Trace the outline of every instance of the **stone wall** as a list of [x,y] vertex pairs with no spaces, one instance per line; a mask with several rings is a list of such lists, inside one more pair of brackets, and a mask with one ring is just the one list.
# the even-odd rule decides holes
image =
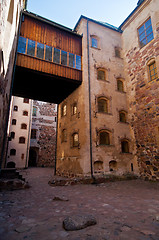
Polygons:
[[37,101],[33,101],[33,107],[36,107],[36,116],[32,116],[32,129],[36,129],[36,139],[31,139],[30,146],[31,149],[35,149],[37,153],[36,165],[39,166],[49,167],[53,167],[55,163],[55,157],[56,137],[56,124],[57,108],[55,104]]
[[[136,141],[138,161],[141,176],[146,179],[153,179],[151,180],[159,179],[159,83],[158,79],[150,82],[149,75],[148,61],[152,59],[152,58],[156,61],[157,71],[159,71],[159,35],[158,29],[159,17],[159,2],[154,0],[155,1],[145,1],[141,6],[136,12],[136,15],[131,17],[128,21],[123,27],[123,42],[125,65],[125,70],[127,77],[127,87],[129,94],[129,98],[130,122],[134,132]],[[137,28],[146,21],[149,17],[151,17],[154,39],[144,46],[140,49],[137,32]]]

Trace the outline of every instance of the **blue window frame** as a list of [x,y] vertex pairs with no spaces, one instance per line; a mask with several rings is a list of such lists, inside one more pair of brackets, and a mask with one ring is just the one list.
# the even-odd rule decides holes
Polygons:
[[51,46],[47,46],[46,44],[45,56],[45,60],[52,61],[52,47]]
[[31,56],[35,56],[35,41],[28,39],[27,53],[27,54]]
[[76,55],[76,69],[81,70],[81,56]]
[[60,50],[56,48],[54,48],[54,52],[53,61],[54,63],[58,63],[59,65],[60,61]]
[[71,53],[69,53],[69,66],[75,68],[75,55]]
[[63,51],[61,51],[61,64],[67,66],[67,52]]
[[25,54],[26,48],[26,38],[20,36],[19,39],[18,43],[18,47],[17,51],[20,53],[21,53]]
[[151,19],[150,17],[138,30],[139,37],[140,47],[142,47],[146,45],[148,43],[154,38],[152,26]]
[[39,58],[43,59],[44,57],[44,44],[37,42],[37,54],[36,54],[38,58]]

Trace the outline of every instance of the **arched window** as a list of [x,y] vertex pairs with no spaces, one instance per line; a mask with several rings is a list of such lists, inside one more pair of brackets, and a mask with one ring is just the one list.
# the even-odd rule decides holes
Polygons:
[[102,97],[98,98],[98,112],[104,113],[108,113],[108,100],[105,98],[100,98]]
[[119,118],[120,122],[126,123],[127,119],[126,116],[127,118],[126,114],[127,115],[125,111],[120,111],[119,114]]
[[15,105],[14,107],[14,111],[18,111],[18,106]]
[[23,116],[28,116],[28,111],[23,111]]
[[155,59],[151,59],[148,63],[147,66],[148,64],[149,72],[149,77],[150,81],[152,81],[158,78],[157,69]]
[[64,115],[65,117],[67,112],[67,108],[66,104],[63,104],[61,110],[61,114],[62,118]]
[[74,103],[72,106],[72,115],[76,115],[77,113],[77,103]]
[[66,129],[63,129],[62,131],[61,138],[61,142],[66,142],[67,140],[67,133]]
[[117,90],[121,92],[124,92],[124,88],[123,81],[121,79],[117,79]]
[[73,147],[78,147],[79,145],[79,137],[78,133],[73,133],[72,136],[72,143]]
[[16,119],[12,119],[12,125],[16,125]]
[[11,148],[10,153],[11,156],[15,156],[16,154],[16,149],[12,149]]
[[25,137],[20,137],[19,139],[19,143],[24,144],[25,144]]
[[27,124],[23,123],[21,125],[21,129],[27,129]]
[[11,132],[11,138],[14,139],[15,137],[15,132]]
[[129,144],[128,140],[122,140],[121,143],[121,147],[122,153],[129,153]]
[[99,133],[99,145],[110,145],[110,136],[109,132],[105,131],[106,130],[101,130]]
[[98,69],[97,72],[97,79],[100,80],[106,80],[106,70],[102,69]]

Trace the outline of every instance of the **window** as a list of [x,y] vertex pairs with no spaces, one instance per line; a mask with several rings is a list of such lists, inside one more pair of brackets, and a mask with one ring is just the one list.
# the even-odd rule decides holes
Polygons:
[[23,123],[21,125],[21,129],[27,129],[27,124]]
[[115,47],[115,57],[121,58],[120,49],[119,47]]
[[25,144],[25,137],[20,137],[19,139],[19,143],[24,144]]
[[91,39],[91,46],[94,48],[98,48],[98,42],[97,38],[93,37]]
[[26,48],[26,38],[20,36],[19,39],[18,43],[18,47],[17,52],[25,54]]
[[72,115],[76,115],[77,113],[77,103],[74,103],[72,106]]
[[18,111],[18,106],[15,105],[14,107],[14,111]]
[[128,140],[122,140],[121,143],[121,147],[122,153],[129,153],[129,144]]
[[45,55],[45,60],[52,61],[52,47],[51,46],[47,46],[46,44]]
[[56,48],[54,48],[54,52],[53,61],[54,63],[58,63],[59,65],[60,61],[60,50]]
[[23,102],[25,103],[29,103],[29,99],[28,98],[24,98]]
[[11,148],[10,153],[11,156],[15,156],[16,154],[16,149],[12,149]]
[[66,142],[67,140],[67,134],[66,129],[63,129],[62,131],[61,138],[61,142]]
[[69,66],[75,68],[75,55],[71,53],[69,53]]
[[23,111],[23,116],[28,116],[28,111]]
[[35,41],[28,39],[27,53],[27,54],[31,56],[35,56]]
[[66,116],[67,111],[67,107],[65,103],[62,107],[61,112],[61,116],[63,116],[61,117]]
[[99,133],[99,145],[110,145],[110,135],[107,131],[101,130]]
[[33,106],[33,109],[32,116],[36,116],[37,114],[37,108]]
[[36,56],[41,59],[45,58],[44,57],[44,44],[40,43],[37,42],[37,51]]
[[100,80],[106,80],[106,71],[102,69],[98,69],[97,72],[97,79]]
[[36,139],[37,131],[36,129],[32,129],[31,132],[31,139]]
[[72,136],[73,147],[78,147],[79,145],[79,137],[78,133],[74,133]]
[[61,51],[61,64],[67,66],[67,52],[63,51]]
[[98,112],[104,113],[108,113],[108,100],[104,98],[98,98]]
[[125,123],[126,123],[126,112],[124,111],[120,111],[119,114],[119,121]]
[[156,64],[155,60],[153,60],[153,62],[152,60],[148,66],[149,68],[149,73],[150,81],[152,81],[158,78]]
[[81,70],[81,56],[76,55],[76,69]]
[[16,119],[12,119],[12,125],[16,125]]
[[124,91],[123,81],[119,79],[117,79],[117,90],[121,92],[125,92]]
[[11,138],[14,139],[15,137],[15,132],[11,132]]
[[146,45],[148,43],[154,38],[153,33],[152,25],[151,20],[151,18],[149,18],[142,26],[138,28],[138,33],[139,37],[140,47],[142,47]]
[[24,159],[24,154],[21,154],[21,159]]

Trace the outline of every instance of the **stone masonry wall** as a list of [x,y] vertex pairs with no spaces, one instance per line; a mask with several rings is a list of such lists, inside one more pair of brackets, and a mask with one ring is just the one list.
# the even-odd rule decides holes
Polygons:
[[31,143],[29,147],[38,149],[37,166],[52,167],[54,166],[55,160],[55,156],[56,136],[56,118],[55,120],[57,113],[56,106],[57,105],[48,103],[37,101],[33,101],[33,106],[37,108],[37,111],[36,116],[33,116],[32,121],[32,129],[36,129],[37,133],[37,135],[36,139],[31,139]]
[[[139,166],[141,176],[146,179],[159,179],[159,123],[159,89],[158,91],[159,83],[159,79],[152,81],[148,81],[148,71],[147,67],[145,63],[149,60],[151,56],[155,57],[156,63],[159,56],[159,36],[156,39],[146,46],[145,46],[143,50],[140,50],[136,47],[128,51],[126,55],[126,60],[128,64],[128,75],[130,79],[131,83],[129,90],[134,97],[129,99],[130,100],[131,120],[131,125],[134,130],[136,141]],[[158,69],[159,67],[158,63],[157,65]]]

